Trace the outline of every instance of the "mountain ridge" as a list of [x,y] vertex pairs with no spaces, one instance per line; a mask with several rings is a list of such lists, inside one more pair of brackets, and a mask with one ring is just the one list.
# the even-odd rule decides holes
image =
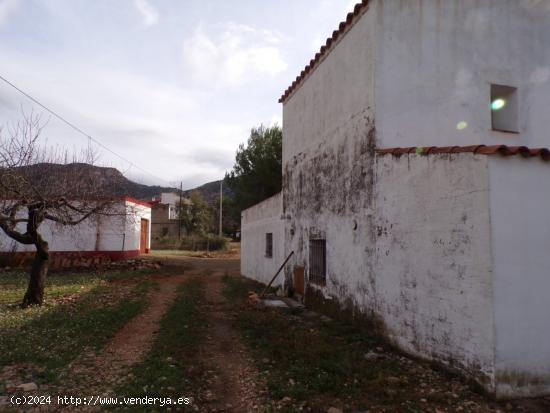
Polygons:
[[[135,182],[127,178],[117,168],[99,166],[83,163],[55,164],[57,163],[39,163],[23,167],[28,171],[41,174],[72,173],[76,176],[86,175],[97,183],[98,192],[115,196],[126,196],[145,201],[151,201],[154,197],[158,196],[163,192],[173,192],[179,194],[180,190],[179,188],[156,185],[148,185]],[[204,183],[194,188],[187,189],[182,191],[183,196],[188,197],[192,191],[199,191],[205,200],[210,204],[219,199],[219,192],[220,180]],[[233,197],[233,192],[224,185],[223,197]]]

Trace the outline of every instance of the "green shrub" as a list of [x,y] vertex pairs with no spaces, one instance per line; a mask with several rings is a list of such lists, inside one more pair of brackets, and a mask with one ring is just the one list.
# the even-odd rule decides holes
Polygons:
[[223,237],[218,236],[216,235],[208,234],[206,235],[194,235],[183,237],[179,246],[180,251],[181,250],[202,251],[207,250],[211,251],[224,250],[227,248],[227,240]]
[[161,250],[175,250],[198,251],[213,251],[226,250],[228,242],[226,238],[211,234],[204,234],[202,235],[197,234],[193,235],[185,236],[180,240],[172,237],[165,237],[157,239],[154,242],[153,248]]
[[152,248],[156,249],[165,250],[174,250],[179,249],[179,246],[180,242],[177,238],[165,237],[161,237],[156,239],[152,240]]

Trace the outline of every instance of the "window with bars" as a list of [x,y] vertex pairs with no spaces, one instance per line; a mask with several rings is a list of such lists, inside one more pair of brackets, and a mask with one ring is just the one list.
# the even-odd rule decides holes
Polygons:
[[309,281],[316,284],[322,285],[326,285],[326,240],[322,239],[318,239],[316,240],[310,240],[309,249]]
[[265,255],[268,258],[272,258],[273,254],[273,234],[271,233],[266,233]]

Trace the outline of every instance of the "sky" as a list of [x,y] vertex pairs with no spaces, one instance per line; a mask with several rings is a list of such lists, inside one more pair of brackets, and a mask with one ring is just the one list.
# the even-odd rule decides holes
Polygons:
[[[130,179],[146,184],[177,185],[182,181],[184,189],[222,178],[232,167],[239,144],[246,142],[252,126],[282,124],[282,106],[277,100],[357,2],[351,0],[19,0],[0,0],[0,75],[20,88],[128,161],[123,160],[92,143],[99,153],[99,165],[116,167]],[[0,80],[0,123],[2,135],[25,114],[32,112],[40,116],[45,125],[41,138],[46,145],[78,153],[90,141],[37,106]]]

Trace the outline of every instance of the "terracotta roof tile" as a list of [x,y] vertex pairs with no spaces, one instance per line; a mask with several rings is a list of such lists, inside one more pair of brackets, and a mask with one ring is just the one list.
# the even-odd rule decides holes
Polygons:
[[496,145],[491,146],[481,145],[473,145],[469,146],[454,146],[438,147],[434,146],[426,147],[407,147],[385,148],[376,150],[377,154],[382,155],[391,154],[397,156],[414,153],[423,155],[434,154],[470,153],[489,155],[499,154],[503,156],[510,156],[519,155],[526,158],[533,157],[539,157],[546,161],[550,161],[550,150],[547,148],[530,148],[523,146],[518,146]]
[[348,13],[346,20],[340,23],[337,30],[334,30],[331,37],[327,38],[325,45],[321,47],[320,52],[316,53],[314,57],[300,74],[285,91],[278,101],[283,104],[290,95],[301,83],[310,72],[317,66],[321,59],[330,48],[330,47],[351,25],[359,14],[366,8],[370,1],[371,0],[362,0],[361,2],[355,5],[353,12]]

